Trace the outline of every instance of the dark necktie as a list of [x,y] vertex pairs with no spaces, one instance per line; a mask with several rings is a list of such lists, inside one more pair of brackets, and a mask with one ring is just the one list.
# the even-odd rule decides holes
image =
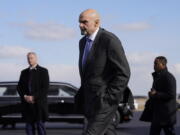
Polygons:
[[33,70],[34,69],[30,69],[29,71],[29,75],[28,86],[29,93],[33,92],[32,91],[32,86],[31,88],[32,80],[32,76],[33,72],[32,74]]
[[83,55],[82,64],[83,69],[85,65],[86,64],[88,55],[90,51],[92,44],[92,40],[88,38],[86,38],[86,42],[84,51]]

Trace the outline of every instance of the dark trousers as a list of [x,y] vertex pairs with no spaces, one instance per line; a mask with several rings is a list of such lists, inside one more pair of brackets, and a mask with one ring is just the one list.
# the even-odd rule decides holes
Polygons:
[[150,135],[160,135],[161,131],[161,129],[163,129],[165,134],[166,135],[175,135],[175,130],[174,125],[169,125],[163,126],[155,124],[151,124],[150,131]]
[[38,135],[46,135],[45,123],[40,121],[36,122],[30,123],[26,123],[26,131],[27,135],[35,135],[36,133],[36,127],[37,129]]
[[113,119],[115,116],[117,110],[117,106],[111,107],[109,106],[108,110],[106,107],[105,109],[101,111],[93,117],[91,117],[87,118],[87,125],[84,133],[82,134],[85,135],[117,135],[116,131],[115,130],[115,125],[113,123]]

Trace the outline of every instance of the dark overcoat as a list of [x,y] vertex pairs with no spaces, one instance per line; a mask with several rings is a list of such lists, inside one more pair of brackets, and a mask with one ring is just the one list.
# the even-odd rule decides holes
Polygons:
[[[32,73],[31,90],[30,92],[28,84],[29,86],[30,73],[30,69],[28,68],[23,70],[21,73],[17,88],[19,94],[21,98],[22,106],[22,114],[23,118],[26,122],[41,121],[46,121],[48,118],[48,110],[47,97],[47,93],[49,86],[49,79],[48,70],[38,65],[37,66],[37,67],[31,71]],[[24,95],[30,95],[34,96],[35,102],[34,104],[27,103],[24,98]]]
[[153,75],[152,73],[154,82],[153,83],[153,87],[157,92],[158,93],[151,97],[153,104],[153,117],[152,122],[157,124],[164,125],[171,124],[175,124],[176,122],[176,109],[177,111],[176,104],[176,81],[174,76],[166,69],[165,69],[160,72],[154,72]]

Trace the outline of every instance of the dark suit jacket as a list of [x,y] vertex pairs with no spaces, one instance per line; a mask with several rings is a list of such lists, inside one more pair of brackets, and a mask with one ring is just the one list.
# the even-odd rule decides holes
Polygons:
[[122,99],[122,94],[126,87],[130,76],[130,71],[129,67],[123,48],[119,39],[113,34],[105,30],[100,28],[93,43],[91,50],[87,58],[87,61],[84,68],[82,70],[82,59],[86,41],[85,37],[82,38],[79,43],[80,54],[79,57],[79,69],[81,80],[81,86],[78,93],[75,98],[75,101],[78,106],[79,104],[79,110],[83,110],[86,116],[87,115],[93,115],[99,112],[103,106],[103,102],[107,102],[111,105],[118,105],[118,104]]
[[165,69],[158,73],[156,72],[153,73],[153,87],[157,92],[158,93],[153,96],[149,98],[152,100],[152,105],[153,107],[152,112],[153,110],[152,122],[156,124],[164,125],[168,125],[175,124],[176,122],[176,81],[174,77],[171,73],[169,73],[167,69]]
[[[37,65],[36,69],[33,69],[32,74],[32,81],[31,85],[32,91],[31,93],[28,89],[29,75],[30,68],[25,69],[21,72],[20,79],[17,88],[19,94],[21,98],[22,104],[22,115],[25,121],[28,122],[37,121],[42,120],[43,121],[47,120],[48,116],[48,112],[47,97],[47,93],[49,86],[49,79],[48,70],[44,68]],[[34,96],[35,100],[35,104],[31,104],[27,103],[24,99],[24,95],[30,95]]]

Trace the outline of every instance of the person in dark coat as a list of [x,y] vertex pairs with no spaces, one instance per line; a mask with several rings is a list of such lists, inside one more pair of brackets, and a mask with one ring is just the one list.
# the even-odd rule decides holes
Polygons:
[[163,129],[166,135],[175,135],[175,131],[174,126],[176,122],[176,81],[174,76],[169,72],[168,73],[167,64],[167,59],[163,56],[158,56],[160,57],[156,57],[154,63],[154,68],[155,72],[152,74],[153,78],[153,85],[151,91],[150,90],[149,95],[152,105],[152,118],[151,122],[150,135],[160,135],[161,129]]
[[113,119],[117,110],[119,102],[123,100],[122,99],[123,93],[127,86],[130,76],[130,72],[129,65],[126,58],[124,50],[119,39],[113,34],[100,27],[100,19],[99,15],[96,11],[92,9],[88,9],[81,13],[79,19],[79,24],[82,35],[85,35],[79,42],[80,55],[79,60],[79,68],[81,80],[81,86],[78,93],[75,97],[75,103],[79,105],[79,109],[83,111],[83,113],[87,119],[88,123],[84,135],[115,135],[116,133],[113,124]]
[[47,93],[49,86],[49,78],[48,71],[47,69],[42,67],[37,64],[37,55],[33,52],[29,52],[27,55],[28,62],[30,66],[22,71],[20,77],[17,88],[19,94],[21,98],[22,106],[22,116],[24,120],[26,123],[26,131],[27,135],[35,135],[35,128],[37,127],[38,134],[41,135],[46,135],[45,124],[45,122],[48,118],[48,112],[47,97]]

